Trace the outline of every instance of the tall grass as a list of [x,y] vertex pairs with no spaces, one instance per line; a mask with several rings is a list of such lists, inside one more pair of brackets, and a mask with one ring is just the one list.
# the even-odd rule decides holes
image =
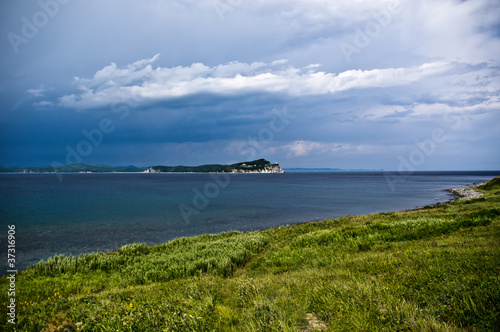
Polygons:
[[196,274],[205,273],[226,277],[232,274],[235,268],[244,264],[251,256],[264,248],[266,242],[264,237],[258,233],[250,235],[237,232],[231,232],[215,236],[204,236],[192,238],[180,238],[162,245],[149,247],[144,244],[133,244],[124,246],[115,252],[107,253],[94,253],[82,255],[77,257],[60,255],[50,258],[46,261],[42,261],[33,267],[33,273],[38,276],[53,276],[70,273],[111,272],[119,273],[125,276],[129,284],[140,284],[164,281],[192,276]]

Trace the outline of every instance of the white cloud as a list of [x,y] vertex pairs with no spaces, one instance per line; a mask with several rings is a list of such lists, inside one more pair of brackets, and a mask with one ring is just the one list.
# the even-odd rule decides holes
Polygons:
[[34,97],[43,97],[44,95],[45,90],[42,86],[41,88],[35,89],[28,89],[26,92]]
[[332,25],[347,21],[353,22],[357,22],[371,18],[374,12],[390,8],[396,8],[405,1],[395,0],[394,1],[380,0],[335,1],[327,0],[278,0],[272,1],[261,0],[257,1],[253,1],[253,5],[248,9],[260,14],[279,12],[282,19],[293,22],[292,29],[300,27],[308,29],[317,29],[328,25]]
[[498,1],[485,0],[467,1],[458,1],[452,0],[436,1],[429,0],[420,2],[408,2],[402,14],[404,21],[401,32],[401,46],[407,45],[413,49],[415,55],[419,55],[427,57],[437,57],[449,59],[456,59],[460,61],[477,62],[491,59],[493,50],[498,50],[500,46],[500,39],[491,37],[491,29],[495,30],[500,16],[500,6]]
[[34,104],[35,108],[39,110],[42,110],[53,107],[55,105],[51,102],[47,101],[41,101]]
[[357,115],[361,121],[384,121],[391,120],[401,122],[411,122],[416,120],[420,121],[440,119],[446,122],[454,122],[458,118],[465,118],[480,114],[494,112],[500,112],[500,100],[497,96],[486,101],[475,105],[466,106],[462,105],[458,106],[454,106],[438,102],[430,104],[428,103],[415,103],[409,106],[391,105],[390,106],[382,105],[373,106],[368,110],[359,112]]
[[129,65],[123,69],[118,68],[116,64],[112,63],[95,73],[93,79],[88,79],[75,77],[74,80],[78,84],[80,89],[87,90],[90,88],[95,87],[106,88],[106,86],[126,86],[138,81],[142,81],[146,77],[151,74],[152,70],[153,70],[151,64],[159,58],[159,54],[157,54],[149,59],[145,59],[139,60]]
[[287,144],[280,147],[277,149],[282,149],[288,152],[288,157],[305,157],[312,153],[331,154],[339,151],[343,151],[355,149],[353,145],[348,144],[334,143],[329,143],[310,141],[299,140]]
[[96,72],[92,79],[74,78],[80,92],[61,97],[59,101],[61,107],[78,108],[86,108],[101,107],[130,98],[147,102],[173,99],[202,93],[218,95],[240,95],[253,92],[287,94],[292,97],[327,95],[353,89],[389,87],[409,84],[430,76],[442,74],[454,68],[454,64],[445,62],[433,62],[407,68],[391,68],[367,70],[350,70],[337,74],[313,70],[319,66],[315,63],[302,68],[275,66],[285,64],[282,60],[269,64],[261,62],[248,63],[232,62],[212,67],[197,62],[189,66],[165,67],[153,68],[152,63],[159,57],[157,55],[150,59],[140,60],[120,69],[113,63]]

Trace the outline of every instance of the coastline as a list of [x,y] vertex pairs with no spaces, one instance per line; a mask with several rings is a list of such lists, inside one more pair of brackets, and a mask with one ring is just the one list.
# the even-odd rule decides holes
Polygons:
[[475,190],[475,189],[480,187],[489,183],[489,182],[495,178],[476,184],[471,185],[469,186],[459,187],[447,189],[447,191],[448,191],[457,196],[450,201],[476,198],[480,198],[483,194],[483,193]]
[[[482,183],[457,189],[476,188],[485,184],[483,198],[414,210],[356,215],[249,232],[232,231],[218,234],[179,238],[159,245],[149,246],[143,243],[126,245],[113,252],[96,252],[75,257],[62,255],[52,258],[16,275],[16,288],[23,289],[16,298],[18,321],[17,330],[46,330],[58,325],[72,330],[115,329],[129,324],[132,330],[145,331],[178,330],[248,330],[280,326],[288,330],[309,331],[311,326],[323,326],[329,330],[354,330],[363,325],[375,330],[426,330],[430,325],[439,330],[467,327],[493,331],[498,324],[498,286],[500,213],[499,202],[500,176]],[[6,303],[11,280],[5,276],[0,279],[0,303]],[[0,322],[0,329],[10,326],[5,320]],[[55,316],[54,307],[61,313]]]
[[[89,236],[91,232],[86,230],[74,223],[69,223],[67,229],[71,229],[80,234],[77,238],[71,235],[63,238],[57,248],[46,245],[59,240],[59,236],[64,234],[51,226],[45,229],[25,227],[25,232],[31,236],[23,247],[24,255],[21,266],[23,270],[31,265],[59,254],[76,255],[94,252],[98,250],[106,252],[118,250],[123,244],[146,243],[150,245],[158,245],[182,237],[194,237],[203,234],[217,234],[233,230],[246,232],[267,230],[271,228],[308,223],[316,223],[326,220],[344,217],[416,210],[426,207],[442,205],[457,200],[450,188],[455,190],[470,187],[471,183],[482,182],[474,187],[490,181],[493,175],[489,174],[478,178],[470,178],[466,181],[454,182],[448,182],[432,191],[427,191],[424,196],[413,190],[401,191],[396,194],[408,198],[405,203],[394,206],[380,205],[380,203],[390,202],[394,205],[394,200],[387,199],[380,202],[375,198],[371,208],[367,208],[363,211],[352,210],[354,206],[367,205],[371,199],[367,196],[364,204],[359,204],[356,199],[350,200],[352,206],[349,209],[345,208],[340,214],[336,211],[318,212],[310,210],[293,216],[294,218],[286,219],[282,222],[272,224],[253,219],[251,223],[245,223],[247,219],[238,220],[228,227],[214,223],[215,227],[211,227],[212,223],[202,223],[197,220],[183,228],[173,221],[169,220],[163,224],[159,223],[144,224],[141,236],[130,236],[131,231],[126,230],[136,228],[134,221],[128,220],[116,224],[115,232],[110,237],[109,227],[100,227],[100,233]],[[204,213],[215,219],[218,215],[207,209]],[[204,181],[193,183],[193,187],[203,188]],[[284,181],[289,181],[288,177],[293,177],[294,173],[289,173]],[[268,183],[266,175],[261,181]],[[64,180],[69,183],[72,177]],[[115,234],[126,234],[121,237]],[[82,239],[90,239],[87,243]],[[421,181],[416,178],[415,183]],[[469,196],[465,198],[472,198],[476,196]],[[249,182],[244,180],[243,185]],[[81,175],[86,178],[88,174]],[[341,175],[342,180],[346,175]],[[458,185],[463,187],[453,188]],[[55,187],[60,185],[55,183]],[[126,241],[121,240],[126,237]]]

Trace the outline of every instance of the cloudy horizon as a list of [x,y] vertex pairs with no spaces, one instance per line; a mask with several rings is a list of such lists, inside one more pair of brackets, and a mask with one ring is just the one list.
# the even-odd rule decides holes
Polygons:
[[248,1],[211,0],[207,1],[99,1],[41,0],[28,3],[9,0],[0,5],[2,48],[0,165],[5,166],[41,166],[79,162],[93,164],[149,166],[154,165],[196,165],[214,163],[225,164],[261,158],[280,163],[284,167],[404,170],[500,170],[500,4],[493,0],[355,1],[298,0]]

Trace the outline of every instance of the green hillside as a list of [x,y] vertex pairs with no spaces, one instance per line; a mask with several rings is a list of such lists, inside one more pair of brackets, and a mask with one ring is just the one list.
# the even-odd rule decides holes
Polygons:
[[[16,286],[16,327],[18,331],[326,331],[494,331],[500,328],[500,177],[480,189],[486,194],[480,198],[456,201],[449,204],[409,211],[347,217],[247,233],[234,232],[177,239],[155,247],[138,244],[125,246],[115,252],[83,255],[77,258],[57,256],[17,275]],[[0,279],[0,331],[13,331],[7,312],[9,282],[5,276]]]

